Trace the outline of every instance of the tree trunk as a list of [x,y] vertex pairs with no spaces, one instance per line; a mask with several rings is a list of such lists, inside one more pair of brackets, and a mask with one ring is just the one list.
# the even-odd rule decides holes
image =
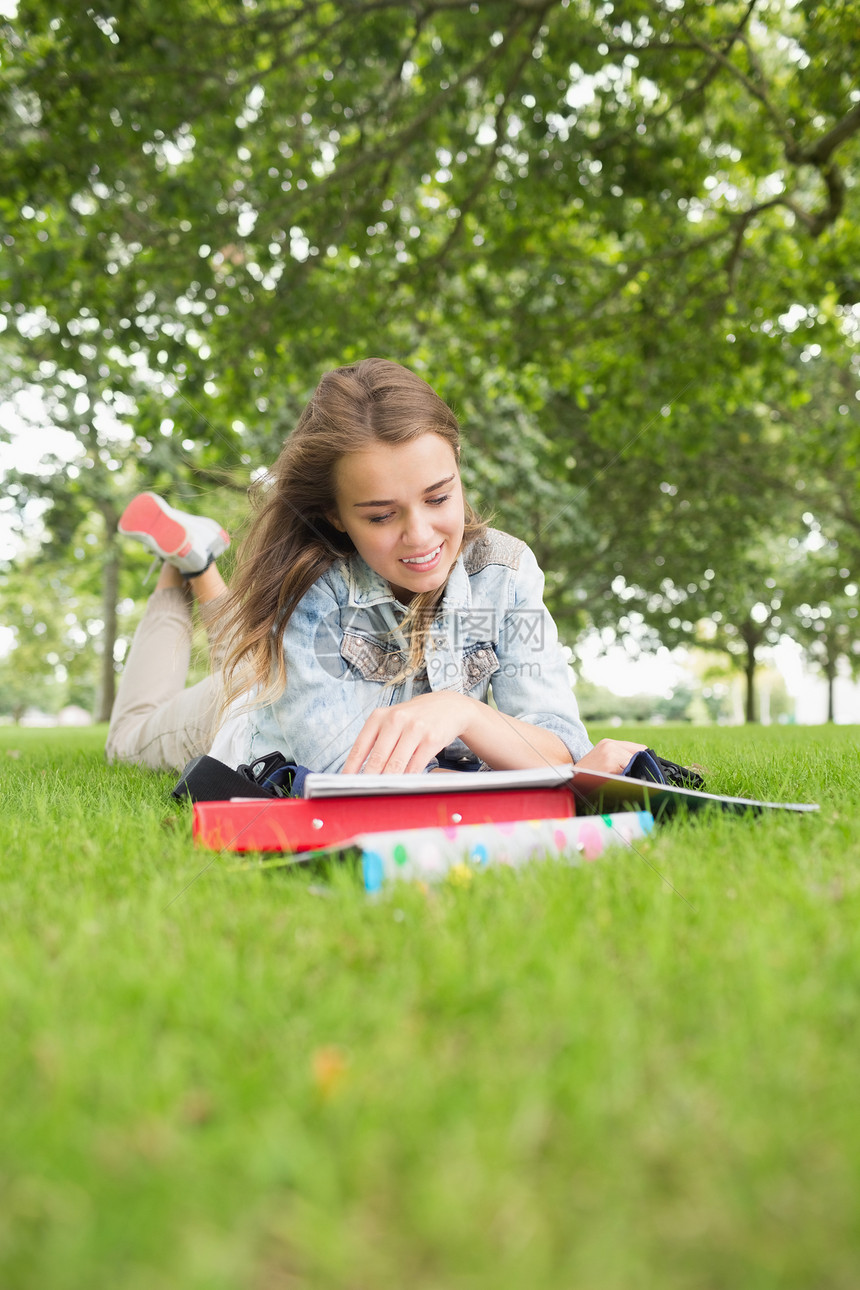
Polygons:
[[827,683],[827,723],[833,723],[835,719],[835,710],[834,695],[836,674],[836,670],[834,666],[828,666],[825,671]]
[[119,591],[120,558],[115,537],[116,520],[108,528],[103,575],[102,618],[104,624],[101,680],[99,698],[95,718],[97,722],[105,722],[109,720],[115,697],[115,676],[114,653],[118,630],[117,606]]
[[755,709],[755,681],[756,659],[756,648],[752,641],[747,641],[747,653],[744,668],[746,686],[745,701],[745,723],[752,723],[756,722]]

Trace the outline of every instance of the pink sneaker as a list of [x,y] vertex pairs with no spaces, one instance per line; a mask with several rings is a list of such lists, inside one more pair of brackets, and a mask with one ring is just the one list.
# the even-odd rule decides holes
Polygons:
[[230,544],[229,534],[214,520],[206,517],[197,517],[174,509],[154,493],[146,492],[138,495],[128,505],[119,521],[118,532],[140,541],[152,554],[172,565],[186,576],[194,576],[203,572]]

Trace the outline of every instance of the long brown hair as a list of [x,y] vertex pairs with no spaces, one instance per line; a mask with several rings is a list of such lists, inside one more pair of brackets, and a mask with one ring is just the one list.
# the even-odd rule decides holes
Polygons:
[[[335,528],[327,517],[335,511],[334,468],[339,459],[376,441],[392,445],[407,443],[426,433],[438,434],[450,444],[459,462],[460,428],[454,413],[424,380],[398,363],[375,357],[325,373],[270,472],[252,489],[251,498],[256,514],[239,554],[223,628],[230,643],[224,660],[225,704],[256,685],[255,705],[274,701],[284,692],[288,662],[280,646],[281,633],[303,596],[333,563],[356,550],[349,536]],[[419,664],[427,622],[445,587],[415,596],[403,626],[411,641],[406,671]],[[466,502],[463,545],[483,535],[486,526]]]

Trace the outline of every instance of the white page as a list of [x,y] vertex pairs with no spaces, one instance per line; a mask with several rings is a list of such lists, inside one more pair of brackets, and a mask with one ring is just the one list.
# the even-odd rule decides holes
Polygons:
[[304,798],[383,795],[428,794],[525,788],[556,787],[570,781],[573,773],[573,765],[560,765],[534,769],[503,771],[469,772],[446,771],[412,775],[332,774],[311,773],[305,778]]

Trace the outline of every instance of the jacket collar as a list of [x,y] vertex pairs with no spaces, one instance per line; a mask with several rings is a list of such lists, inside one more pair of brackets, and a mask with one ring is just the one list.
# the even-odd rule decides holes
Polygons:
[[356,552],[355,553],[348,557],[346,570],[349,592],[348,603],[350,607],[366,608],[374,605],[385,604],[393,605],[398,603],[387,582],[368,565]]

